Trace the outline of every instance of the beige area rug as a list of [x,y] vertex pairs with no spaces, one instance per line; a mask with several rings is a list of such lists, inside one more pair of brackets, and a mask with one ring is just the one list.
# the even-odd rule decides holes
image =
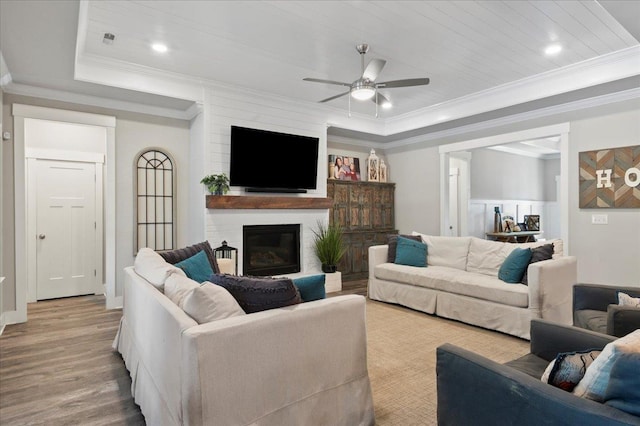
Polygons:
[[436,362],[436,348],[444,343],[451,343],[474,352],[501,363],[520,357],[529,352],[529,342],[519,338],[415,311],[400,306],[367,300],[367,313],[368,366],[371,383],[377,426],[385,426],[437,425]]

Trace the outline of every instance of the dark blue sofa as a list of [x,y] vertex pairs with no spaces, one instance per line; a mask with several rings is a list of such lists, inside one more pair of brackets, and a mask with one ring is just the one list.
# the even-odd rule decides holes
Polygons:
[[516,360],[503,364],[496,363],[484,357],[450,344],[445,344],[437,348],[437,412],[438,424],[443,426],[482,425],[516,425],[520,426],[559,425],[640,425],[640,418],[607,405],[575,396],[568,392],[545,383],[540,380],[545,369],[558,353],[599,348],[614,340],[612,336],[534,318],[531,323],[530,353]]

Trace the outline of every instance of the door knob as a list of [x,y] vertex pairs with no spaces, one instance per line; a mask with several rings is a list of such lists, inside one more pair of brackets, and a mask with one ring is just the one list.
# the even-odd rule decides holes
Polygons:
[[39,233],[38,238],[42,240],[46,238],[45,234],[40,234]]

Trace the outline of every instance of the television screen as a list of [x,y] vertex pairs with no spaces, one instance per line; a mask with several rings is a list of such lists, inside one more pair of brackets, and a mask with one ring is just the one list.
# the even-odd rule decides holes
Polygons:
[[248,189],[262,189],[266,192],[276,192],[280,190],[291,190],[316,189],[319,139],[314,137],[309,137],[235,126],[231,126],[230,175],[230,186],[242,186]]

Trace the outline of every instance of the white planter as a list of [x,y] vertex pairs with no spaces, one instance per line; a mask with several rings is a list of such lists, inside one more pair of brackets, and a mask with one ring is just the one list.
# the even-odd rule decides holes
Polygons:
[[325,289],[326,293],[337,292],[342,290],[341,272],[338,271],[334,273],[325,273]]

